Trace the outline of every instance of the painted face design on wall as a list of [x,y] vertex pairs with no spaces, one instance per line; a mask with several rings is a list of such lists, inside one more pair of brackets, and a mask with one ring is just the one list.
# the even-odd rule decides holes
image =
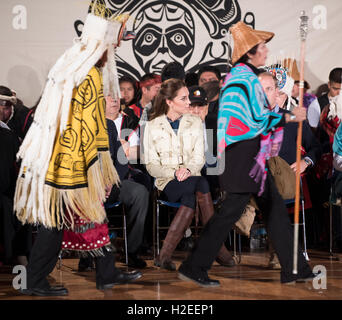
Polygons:
[[194,20],[190,12],[187,8],[176,2],[161,3],[161,1],[156,1],[141,8],[137,15],[133,27],[133,31],[137,34],[133,42],[133,51],[138,62],[145,72],[159,73],[165,64],[170,62],[177,61],[185,67],[190,59],[194,49],[194,35],[195,31],[194,24]]

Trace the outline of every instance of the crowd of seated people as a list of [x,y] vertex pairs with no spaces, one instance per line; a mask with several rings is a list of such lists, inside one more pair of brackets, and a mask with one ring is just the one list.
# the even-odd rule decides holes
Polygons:
[[[135,268],[145,268],[146,264],[139,254],[145,235],[153,233],[151,221],[153,192],[158,189],[171,201],[179,201],[181,204],[170,225],[159,256],[156,257],[154,265],[169,270],[175,270],[172,255],[182,240],[198,211],[203,226],[215,212],[212,199],[216,199],[220,193],[218,174],[207,169],[216,165],[218,103],[220,91],[224,78],[220,71],[214,66],[202,66],[196,73],[186,74],[182,65],[176,62],[165,65],[160,75],[149,73],[139,79],[123,76],[119,80],[121,97],[106,97],[106,114],[111,156],[122,181],[118,191],[115,187],[107,201],[121,201],[127,207],[128,225],[128,265]],[[327,206],[334,177],[332,162],[333,155],[332,148],[333,138],[342,118],[342,105],[337,101],[341,91],[342,75],[342,68],[334,68],[329,74],[328,91],[317,96],[309,91],[310,86],[306,81],[306,106],[308,110],[308,121],[304,123],[301,171],[306,173],[308,190],[311,206],[308,210],[308,246],[315,247],[328,247],[328,215]],[[34,108],[27,108],[16,96],[15,92],[4,86],[0,86],[0,162],[1,166],[0,235],[0,259],[2,263],[17,263],[26,264],[32,242],[32,226],[20,226],[13,213],[13,198],[18,164],[15,157],[18,148],[33,120]],[[296,124],[291,123],[287,125],[280,155],[296,171],[295,156]],[[334,244],[336,250],[342,251],[342,228],[341,219],[335,211]],[[226,267],[235,265],[227,248],[223,245],[217,258],[218,262]],[[267,84],[277,84],[270,74],[264,73],[258,77],[267,95]],[[287,104],[274,102],[272,106],[278,112],[287,112],[278,107]],[[292,98],[295,102],[298,98],[298,89],[296,82]],[[185,132],[191,132],[191,140],[183,139]],[[80,260],[80,270],[83,265],[92,262]]]

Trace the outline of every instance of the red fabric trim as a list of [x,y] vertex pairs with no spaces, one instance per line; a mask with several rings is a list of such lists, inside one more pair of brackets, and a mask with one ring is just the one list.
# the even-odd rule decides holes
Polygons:
[[35,110],[31,109],[28,113],[25,119],[24,124],[22,128],[22,132],[24,133],[27,123],[29,117],[33,112]]
[[238,136],[243,135],[250,131],[250,128],[244,123],[240,120],[234,117],[230,117],[230,118],[227,129],[226,134],[230,136]]
[[[312,204],[309,191],[307,182],[305,174],[301,176],[303,193],[304,199],[304,210],[306,210],[312,208]],[[288,208],[287,207],[289,215],[294,213],[294,205]],[[300,202],[300,206],[299,210],[302,210],[301,200]]]
[[142,116],[140,115],[141,109],[139,107],[134,104],[132,105],[130,105],[129,108],[132,109],[137,117],[139,118]]
[[[93,228],[89,229],[82,233],[78,233],[71,230],[64,230],[62,246],[62,249],[66,250],[85,251],[89,251],[98,249],[110,244],[108,225],[106,223],[100,224],[95,223]],[[75,224],[75,229],[86,225],[90,223],[82,219],[74,214]]]

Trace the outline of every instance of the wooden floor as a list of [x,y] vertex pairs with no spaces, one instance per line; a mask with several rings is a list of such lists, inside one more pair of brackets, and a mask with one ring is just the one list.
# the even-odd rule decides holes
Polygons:
[[[102,291],[97,290],[95,286],[95,272],[87,272],[79,273],[77,269],[78,259],[63,259],[61,270],[55,269],[49,278],[51,284],[63,284],[69,291],[69,296],[58,298],[35,297],[23,296],[12,288],[12,280],[14,276],[9,268],[1,267],[0,272],[0,300],[114,300],[250,300],[272,300],[276,299],[287,300],[312,300],[317,299],[342,300],[342,262],[330,258],[327,252],[309,251],[310,261],[310,266],[323,265],[327,271],[327,289],[315,289],[312,282],[297,284],[291,286],[280,284],[280,270],[268,270],[266,266],[267,262],[267,256],[266,252],[243,253],[241,263],[235,267],[229,268],[223,267],[215,263],[210,271],[210,277],[220,280],[222,286],[215,288],[202,288],[192,283],[179,280],[176,272],[165,271],[153,266],[153,260],[148,260],[148,267],[143,270],[143,277],[131,284],[117,285],[113,289]],[[179,253],[174,257],[178,267],[185,253]],[[116,265],[122,269],[126,269],[122,263]]]

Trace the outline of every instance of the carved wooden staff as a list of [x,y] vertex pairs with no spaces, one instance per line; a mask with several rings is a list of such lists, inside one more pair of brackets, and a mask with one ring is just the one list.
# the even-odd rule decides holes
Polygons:
[[[300,166],[301,158],[302,136],[302,121],[298,122],[297,142],[296,165],[296,193],[295,197],[294,220],[294,242],[293,265],[293,274],[297,274],[298,272],[297,268],[298,264],[298,245],[299,223],[299,214],[300,192]],[[300,24],[301,49],[300,56],[300,72],[299,95],[299,107],[303,107],[304,85],[304,72],[305,50],[305,43],[307,35],[308,27],[308,16],[305,15],[305,11],[302,11],[300,19],[301,23]]]

